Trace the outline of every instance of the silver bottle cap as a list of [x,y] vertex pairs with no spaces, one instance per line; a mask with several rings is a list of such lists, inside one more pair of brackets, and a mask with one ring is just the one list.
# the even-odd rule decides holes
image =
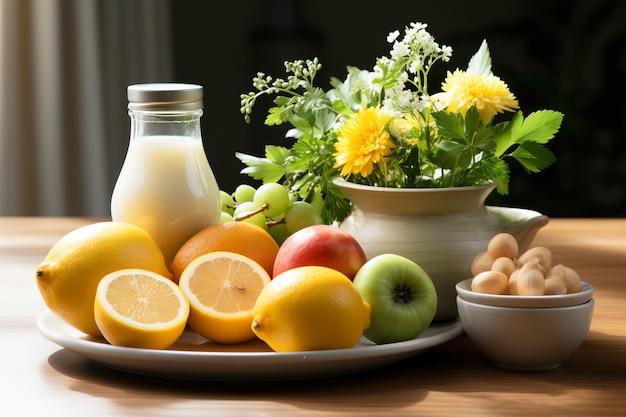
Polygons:
[[128,86],[127,90],[129,110],[158,111],[177,111],[198,110],[203,108],[203,87],[199,85],[179,83],[153,83],[149,84],[137,84]]

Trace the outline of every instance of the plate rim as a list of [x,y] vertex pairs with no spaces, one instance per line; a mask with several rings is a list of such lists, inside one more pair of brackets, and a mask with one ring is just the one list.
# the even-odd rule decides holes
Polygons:
[[[316,364],[340,364],[338,369],[328,375],[304,375],[300,378],[276,377],[270,374],[266,375],[255,369],[241,370],[233,378],[217,375],[212,376],[210,366],[205,375],[191,375],[188,379],[205,379],[209,380],[242,379],[306,379],[327,376],[357,373],[375,368],[366,364],[354,367],[353,361],[365,361],[373,359],[390,363],[412,356],[459,337],[464,331],[459,317],[448,321],[433,323],[419,336],[412,340],[379,345],[374,344],[363,339],[355,348],[296,352],[224,352],[169,349],[143,349],[115,346],[98,341],[88,340],[86,335],[82,337],[73,337],[69,332],[82,333],[72,327],[51,311],[47,310],[38,316],[37,325],[39,332],[47,339],[63,348],[71,351],[106,367],[130,373],[171,378],[187,379],[184,373],[175,377],[168,371],[161,372],[157,368],[144,373],[139,365],[123,366],[115,365],[120,360],[127,361],[133,359],[154,360],[165,365],[171,362],[217,362],[224,363],[230,361],[270,367],[282,364],[302,363],[307,369]],[[357,369],[342,373],[342,369],[351,367]],[[298,373],[294,368],[293,373]]]

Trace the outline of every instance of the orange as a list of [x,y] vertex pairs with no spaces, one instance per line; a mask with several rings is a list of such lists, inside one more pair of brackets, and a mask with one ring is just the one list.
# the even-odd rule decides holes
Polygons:
[[263,290],[255,303],[252,327],[255,334],[277,352],[285,352],[351,348],[358,342],[364,331],[370,324],[371,306],[364,302],[350,279],[339,271],[324,266],[303,266],[288,270],[276,276]]
[[136,269],[126,269],[111,273],[104,277],[98,285],[93,308],[96,323],[107,341],[113,345],[149,349],[164,349],[176,341],[185,329],[189,313],[189,304],[179,287],[168,278],[146,270]]
[[216,343],[230,344],[243,342],[256,338],[251,328],[253,309],[257,298],[262,289],[271,281],[269,274],[261,265],[246,256],[232,252],[216,251],[199,256],[186,267],[180,278],[179,286],[191,304],[188,322],[191,328],[204,337]]
[[275,258],[278,251],[278,245],[267,231],[256,225],[239,221],[229,221],[210,225],[193,236],[179,249],[172,263],[170,268],[174,275],[174,281],[178,282],[183,271],[191,261],[204,254],[216,251],[224,251],[238,253],[252,259],[262,266],[271,276]]

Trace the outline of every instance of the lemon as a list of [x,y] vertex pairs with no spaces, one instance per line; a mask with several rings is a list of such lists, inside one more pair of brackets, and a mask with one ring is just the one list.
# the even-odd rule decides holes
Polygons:
[[97,285],[105,275],[118,270],[132,268],[146,269],[170,278],[171,274],[166,266],[162,252],[149,234],[139,227],[126,223],[106,221],[83,226],[68,233],[53,245],[43,262],[36,269],[36,280],[42,296],[48,308],[69,324],[86,334],[97,336],[101,335],[94,318],[94,302]]
[[327,267],[317,266],[304,266],[288,270],[275,277],[261,292],[255,304],[252,328],[255,334],[269,345],[274,351],[283,352],[351,348],[359,341],[365,328],[369,327],[371,309],[369,304],[364,302],[350,279],[340,272]]
[[177,284],[170,279],[146,270],[136,269],[127,269],[108,274],[98,283],[94,304],[94,312],[95,320],[105,339],[113,345],[149,349],[164,349],[171,345],[180,337],[186,326],[189,313],[189,303]]
[[223,251],[216,251],[199,256],[186,267],[180,277],[179,286],[190,302],[190,311],[188,323],[192,329],[204,337],[218,343],[230,344],[243,342],[256,338],[251,328],[254,307],[257,298],[261,291],[271,280],[268,272],[258,263],[252,259],[238,253]]

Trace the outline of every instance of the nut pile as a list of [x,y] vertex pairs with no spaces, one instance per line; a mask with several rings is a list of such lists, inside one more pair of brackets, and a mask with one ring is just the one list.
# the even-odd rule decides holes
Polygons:
[[486,251],[477,254],[472,263],[471,270],[474,277],[471,283],[471,290],[476,292],[492,294],[529,296],[552,295],[559,295],[578,292],[581,287],[581,278],[575,270],[562,264],[552,265],[552,252],[546,247],[533,247],[520,254],[518,244],[515,238],[507,233],[499,233],[490,240]]

